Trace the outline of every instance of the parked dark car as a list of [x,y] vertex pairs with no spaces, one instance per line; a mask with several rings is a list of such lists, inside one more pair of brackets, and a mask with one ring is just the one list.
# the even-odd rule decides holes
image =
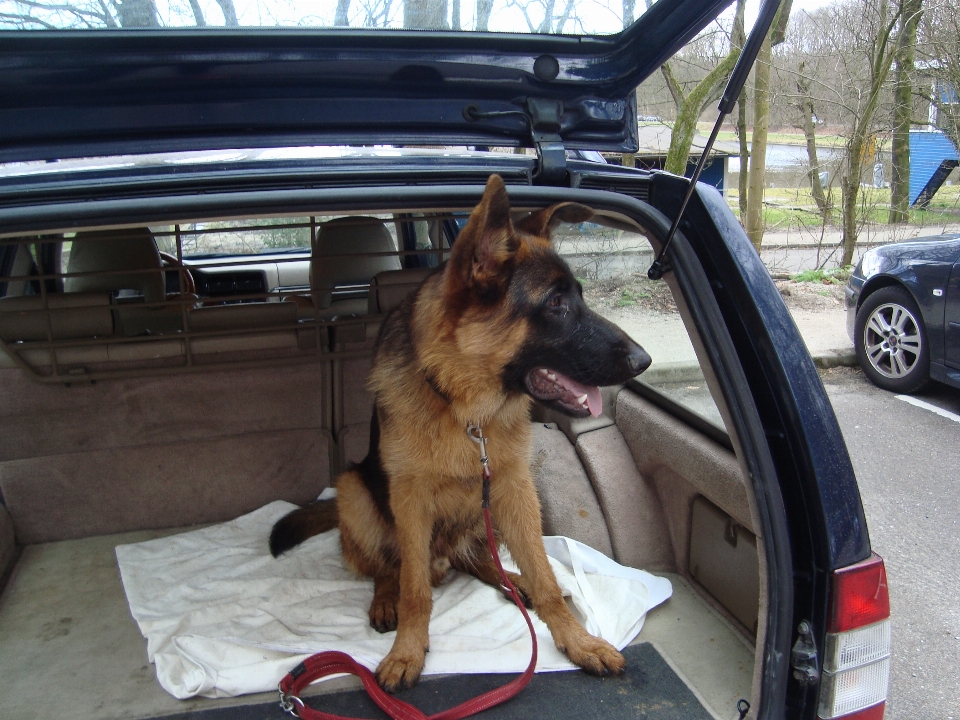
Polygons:
[[[467,32],[433,30],[460,15],[407,30],[334,27],[343,18],[286,17],[291,4],[233,18],[233,29],[172,27],[215,12],[212,3],[189,3],[160,17],[153,2],[130,0],[121,18],[101,4],[83,15],[33,2],[0,33],[0,582],[0,717],[73,719],[282,716],[273,692],[228,699],[212,688],[185,702],[160,688],[155,651],[132,620],[114,548],[233,519],[276,501],[309,503],[368,450],[372,399],[365,385],[379,324],[448,254],[491,173],[502,176],[516,215],[573,200],[595,210],[593,221],[557,227],[555,241],[594,308],[619,321],[652,354],[653,366],[637,379],[604,390],[602,414],[575,420],[540,407],[533,412],[533,464],[546,532],[573,537],[621,563],[669,577],[674,597],[649,613],[639,637],[662,667],[628,665],[625,678],[599,680],[580,696],[587,703],[602,686],[654,719],[661,708],[693,717],[882,718],[890,659],[890,621],[884,562],[873,553],[854,471],[824,387],[772,279],[720,193],[699,184],[667,255],[663,282],[646,281],[646,269],[663,242],[690,183],[662,172],[590,162],[566,151],[629,152],[637,148],[636,87],[723,10],[727,0],[659,0],[635,21],[614,16],[604,29],[581,24],[607,16],[591,4],[576,26],[532,23],[559,33],[587,27],[592,35],[512,32],[526,23],[503,6]],[[125,26],[119,29],[71,29],[74,22]],[[337,693],[346,685],[334,680],[314,692]],[[134,7],[141,21],[154,29],[129,29]],[[374,22],[354,7],[350,23]]]
[[872,248],[864,253],[850,277],[845,293],[848,332],[854,343],[859,363],[867,377],[881,388],[898,393],[917,393],[934,380],[960,388],[960,235],[944,234]]

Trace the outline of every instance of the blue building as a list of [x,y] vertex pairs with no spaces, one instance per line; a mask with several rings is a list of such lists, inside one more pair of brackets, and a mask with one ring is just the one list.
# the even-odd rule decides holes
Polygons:
[[910,181],[909,196],[911,205],[925,208],[952,170],[960,164],[957,148],[946,134],[938,129],[910,130]]
[[942,67],[939,61],[917,63],[917,69],[930,76],[932,97],[937,99],[929,105],[929,123],[926,130],[910,130],[910,181],[909,196],[911,205],[926,208],[935,194],[943,184],[952,170],[960,164],[956,137],[952,138],[944,132],[944,128],[953,127],[950,117],[940,118],[940,111],[947,108],[954,109],[960,105],[960,98],[953,83],[944,80],[939,71]]

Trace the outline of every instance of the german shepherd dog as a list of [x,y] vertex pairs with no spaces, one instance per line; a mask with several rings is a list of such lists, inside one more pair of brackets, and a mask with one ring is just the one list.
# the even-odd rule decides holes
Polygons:
[[533,399],[575,417],[598,416],[602,410],[599,386],[620,383],[644,371],[651,357],[621,330],[586,307],[581,286],[552,246],[548,232],[561,221],[584,222],[594,215],[591,209],[575,203],[560,203],[532,213],[514,224],[503,179],[493,174],[446,262],[385,319],[378,337],[369,384],[376,396],[368,457],[336,479],[337,499],[300,508],[278,521],[269,537],[274,557],[314,535],[339,526],[344,560],[354,571],[374,578],[374,597],[369,610],[370,626],[381,632],[398,631],[392,648],[376,669],[377,680],[386,691],[396,692],[416,683],[425,664],[432,590],[452,567],[499,588],[500,581],[486,543],[481,506],[481,470],[478,447],[467,434],[468,425],[478,425],[486,438],[491,473],[490,506],[498,540],[505,543],[522,573],[509,578],[549,628],[557,647],[579,666],[594,675],[620,674],[626,661],[607,641],[589,635],[568,610],[545,554],[539,503],[530,470],[530,412]]

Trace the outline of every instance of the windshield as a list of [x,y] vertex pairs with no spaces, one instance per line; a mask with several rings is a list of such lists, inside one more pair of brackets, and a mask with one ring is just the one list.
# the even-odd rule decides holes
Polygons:
[[306,3],[293,0],[67,0],[0,0],[0,29],[13,30],[182,28],[186,27],[315,28],[402,29],[585,35],[614,34],[632,24],[644,5],[638,6],[634,0],[442,0],[324,0]]

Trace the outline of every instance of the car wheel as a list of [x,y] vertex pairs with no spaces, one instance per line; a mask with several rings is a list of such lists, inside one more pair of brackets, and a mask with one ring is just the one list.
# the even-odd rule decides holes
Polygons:
[[866,298],[857,313],[854,336],[855,348],[859,363],[867,377],[876,385],[888,391],[903,393],[917,392],[928,384],[930,368],[929,350],[925,328],[918,305],[907,291],[900,287],[889,286],[880,289]]

